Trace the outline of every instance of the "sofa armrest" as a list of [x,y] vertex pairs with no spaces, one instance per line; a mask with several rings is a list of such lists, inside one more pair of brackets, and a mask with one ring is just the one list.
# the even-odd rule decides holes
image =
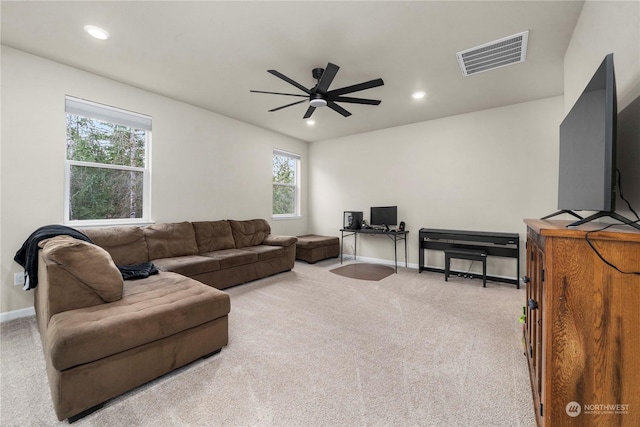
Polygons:
[[293,245],[298,241],[297,237],[291,236],[267,235],[263,242],[264,245],[277,246],[287,247]]

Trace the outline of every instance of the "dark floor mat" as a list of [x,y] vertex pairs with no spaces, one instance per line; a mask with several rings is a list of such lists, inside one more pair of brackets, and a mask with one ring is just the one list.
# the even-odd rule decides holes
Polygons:
[[347,265],[331,270],[331,272],[342,276],[361,280],[378,281],[394,273],[395,270],[389,266],[377,264],[361,263],[356,263]]

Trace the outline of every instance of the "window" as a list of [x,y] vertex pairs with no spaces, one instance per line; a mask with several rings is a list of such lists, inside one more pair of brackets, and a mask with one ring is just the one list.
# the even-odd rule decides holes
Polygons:
[[300,217],[299,196],[299,170],[300,158],[298,155],[274,149],[273,156],[273,218]]
[[115,224],[148,222],[150,217],[149,208],[149,200],[150,188],[149,157],[151,134],[151,118],[146,116],[66,96],[65,105],[66,119],[65,204],[65,222],[69,224]]

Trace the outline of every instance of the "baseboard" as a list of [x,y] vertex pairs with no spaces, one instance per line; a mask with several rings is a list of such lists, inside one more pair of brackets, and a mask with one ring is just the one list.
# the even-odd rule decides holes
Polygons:
[[31,316],[35,315],[35,311],[34,307],[29,307],[27,308],[21,309],[3,313],[0,313],[0,323],[2,323],[19,318]]

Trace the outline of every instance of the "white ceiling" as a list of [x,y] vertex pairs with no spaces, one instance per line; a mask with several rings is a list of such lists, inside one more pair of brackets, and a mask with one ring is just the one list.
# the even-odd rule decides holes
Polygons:
[[[60,62],[302,140],[318,141],[563,94],[563,57],[583,4],[579,1],[359,1],[223,2],[215,1],[61,2],[1,1],[2,44]],[[383,100],[379,106],[341,104],[353,114],[348,119],[327,108],[315,109],[315,126],[308,126],[302,118],[307,108],[306,103],[272,112],[268,110],[303,98],[249,93],[250,89],[301,94],[296,88],[266,72],[272,68],[310,88],[315,84],[310,71],[316,67],[324,68],[329,61],[341,66],[330,90],[382,77],[386,85],[349,95]],[[464,78],[456,60],[456,52],[524,31],[530,30],[526,62]],[[99,25],[111,33],[109,41],[94,40],[82,30],[85,24]],[[411,98],[412,91],[423,90],[428,95],[419,102]]]

